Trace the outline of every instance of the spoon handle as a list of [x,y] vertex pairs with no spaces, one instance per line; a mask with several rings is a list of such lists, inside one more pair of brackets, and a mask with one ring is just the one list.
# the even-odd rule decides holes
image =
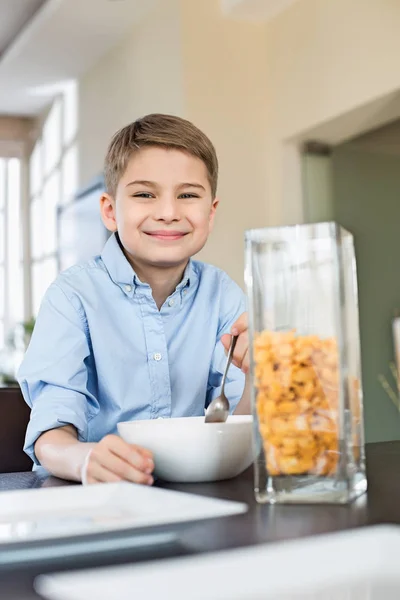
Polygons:
[[227,375],[231,362],[232,362],[233,354],[236,344],[238,337],[239,336],[232,336],[230,347],[228,353],[227,361],[225,369],[223,376],[221,388],[221,393],[224,394],[224,388]]

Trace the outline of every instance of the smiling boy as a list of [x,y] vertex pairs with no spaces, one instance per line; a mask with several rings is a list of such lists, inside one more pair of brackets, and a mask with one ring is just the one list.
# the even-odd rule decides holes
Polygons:
[[192,259],[203,247],[213,226],[218,201],[216,195],[218,171],[217,157],[211,141],[190,122],[173,116],[153,114],[138,120],[117,132],[111,142],[105,161],[106,191],[100,199],[101,218],[111,234],[101,255],[86,263],[74,266],[60,275],[47,291],[41,306],[33,335],[18,376],[25,399],[32,409],[24,448],[34,461],[58,477],[91,483],[124,480],[152,484],[153,458],[148,450],[127,443],[115,435],[118,421],[204,415],[205,408],[219,393],[230,333],[240,334],[225,391],[234,411],[249,413],[249,396],[244,374],[248,369],[248,345],[244,294],[223,271]]

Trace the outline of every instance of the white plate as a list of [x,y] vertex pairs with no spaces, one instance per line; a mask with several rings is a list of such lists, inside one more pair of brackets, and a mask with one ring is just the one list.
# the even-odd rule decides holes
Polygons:
[[185,523],[246,512],[247,508],[245,504],[127,483],[68,486],[30,490],[4,492],[0,494],[0,564],[30,560],[40,560],[84,553],[171,542],[176,539],[179,526]]
[[172,559],[148,563],[42,576],[36,580],[35,589],[46,598],[53,600],[86,600],[91,597],[100,600],[129,600],[133,598],[137,600],[272,600],[398,600],[400,596],[400,528],[393,526],[376,526],[290,542],[283,542],[180,559]]

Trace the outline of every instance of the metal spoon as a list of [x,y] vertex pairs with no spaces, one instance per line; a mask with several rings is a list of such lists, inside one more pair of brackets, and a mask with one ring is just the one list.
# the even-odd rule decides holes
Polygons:
[[205,418],[205,423],[220,422],[225,422],[229,414],[229,402],[224,393],[224,389],[227,373],[233,358],[233,353],[238,337],[233,335],[228,353],[227,361],[222,381],[221,391],[221,395],[213,400],[208,407],[206,411]]

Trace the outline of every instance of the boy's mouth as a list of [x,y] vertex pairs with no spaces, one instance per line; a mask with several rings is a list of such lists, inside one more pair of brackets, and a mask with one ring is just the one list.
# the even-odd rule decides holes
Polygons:
[[159,230],[150,232],[146,231],[145,234],[155,239],[166,241],[170,241],[179,240],[183,238],[188,232],[184,232],[169,230]]

